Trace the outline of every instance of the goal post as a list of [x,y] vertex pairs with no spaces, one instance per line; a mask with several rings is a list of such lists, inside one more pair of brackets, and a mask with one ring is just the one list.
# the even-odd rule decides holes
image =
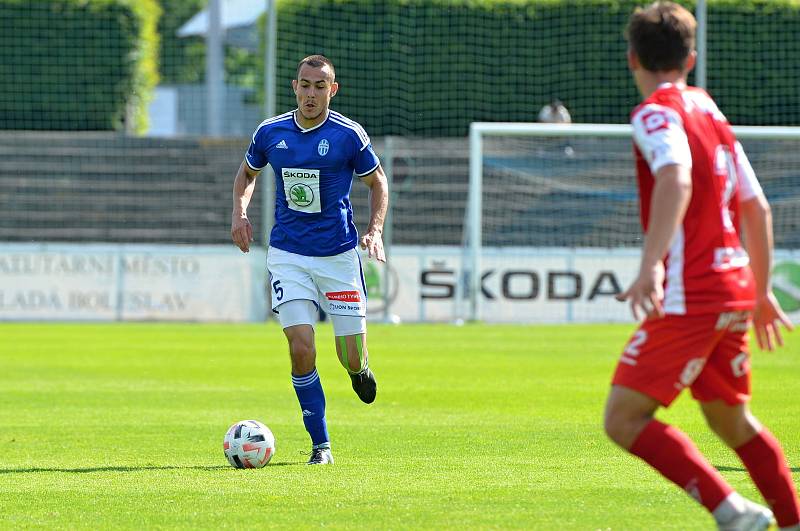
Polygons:
[[[579,276],[569,268],[580,261],[597,264],[599,271],[612,271],[618,257],[626,256],[626,268],[638,261],[641,237],[630,124],[565,124],[474,122],[469,129],[469,185],[464,228],[464,258],[461,263],[461,297],[467,304],[457,307],[458,317],[470,320],[497,320],[496,306],[485,308],[498,291],[506,291],[507,285],[486,288],[487,276],[497,276],[498,264],[508,264],[513,271],[537,271],[536,267],[521,268],[522,263],[541,262],[540,257],[560,256],[564,265],[548,273],[541,267],[538,276],[529,275],[535,286],[521,290],[543,298],[552,295],[555,300],[568,299],[558,292],[558,283],[574,275],[577,291],[590,297],[593,289],[607,294],[610,285],[598,287],[599,280]],[[772,205],[774,216],[776,250],[800,248],[800,190],[800,127],[769,127],[735,126],[734,131],[744,147]],[[576,301],[565,301],[563,313],[548,314],[554,321],[589,320],[619,320],[620,307],[611,302],[587,304],[576,297]],[[618,275],[610,281],[615,290],[628,280],[629,273]],[[523,298],[518,292],[509,294],[513,298]]]

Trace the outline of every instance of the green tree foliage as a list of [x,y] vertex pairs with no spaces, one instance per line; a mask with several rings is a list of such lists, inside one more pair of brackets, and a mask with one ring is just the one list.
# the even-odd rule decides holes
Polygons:
[[177,30],[194,15],[207,6],[207,0],[158,0],[162,10],[162,15],[159,21],[158,30],[161,37],[161,43],[159,69],[161,76],[161,82],[165,84],[186,83],[196,83],[203,80],[205,65],[205,44],[202,36],[178,37]]
[[156,28],[160,8],[151,0],[0,0],[0,129],[61,130],[102,130],[119,129],[142,130],[146,128],[146,106],[157,79],[156,58],[158,40]]

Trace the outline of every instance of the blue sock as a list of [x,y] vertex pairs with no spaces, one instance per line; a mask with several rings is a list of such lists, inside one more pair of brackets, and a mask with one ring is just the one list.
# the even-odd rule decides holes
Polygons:
[[298,376],[292,375],[292,382],[302,410],[304,424],[312,440],[314,446],[329,444],[329,438],[325,416],[325,398],[320,379],[316,369],[307,374]]

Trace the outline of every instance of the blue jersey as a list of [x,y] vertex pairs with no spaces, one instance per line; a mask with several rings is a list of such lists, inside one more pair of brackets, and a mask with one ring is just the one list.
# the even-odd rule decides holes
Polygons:
[[262,170],[268,163],[274,171],[276,188],[275,221],[270,237],[270,245],[286,251],[307,256],[332,256],[353,249],[359,243],[349,196],[354,174],[360,177],[372,173],[379,166],[379,161],[363,128],[357,123],[332,110],[324,122],[310,129],[303,129],[296,121],[293,111],[266,120],[260,124],[253,136],[244,160],[252,170]]

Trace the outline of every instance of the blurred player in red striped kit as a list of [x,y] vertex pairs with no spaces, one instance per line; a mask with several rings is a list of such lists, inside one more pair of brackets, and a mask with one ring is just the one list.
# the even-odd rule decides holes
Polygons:
[[[705,91],[686,85],[687,76],[695,62],[695,19],[688,10],[672,2],[657,2],[633,12],[627,30],[629,68],[644,99],[631,116],[645,241],[638,278],[617,298],[629,301],[635,318],[645,318],[623,351],[614,375],[605,413],[605,431],[615,443],[646,462],[705,506],[721,530],[767,530],[774,518],[781,529],[800,531],[800,512],[796,490],[781,445],[747,408],[751,392],[748,333],[751,324],[760,347],[770,350],[783,343],[779,326],[793,328],[771,291],[772,220],[770,208],[746,155],[723,114]],[[769,508],[741,497],[682,432],[653,418],[659,407],[668,407],[686,387],[697,400],[711,430],[738,455]],[[744,233],[745,250],[740,241],[740,230]]]

